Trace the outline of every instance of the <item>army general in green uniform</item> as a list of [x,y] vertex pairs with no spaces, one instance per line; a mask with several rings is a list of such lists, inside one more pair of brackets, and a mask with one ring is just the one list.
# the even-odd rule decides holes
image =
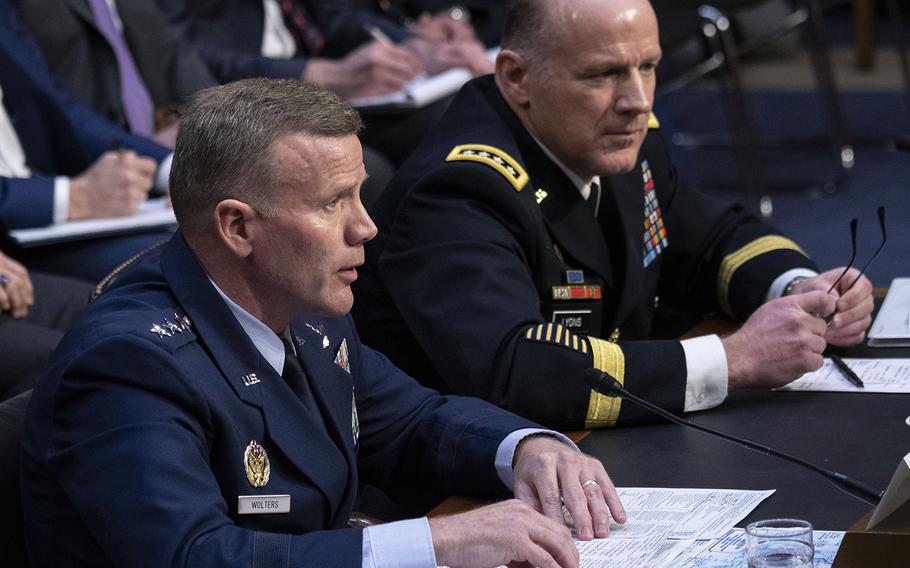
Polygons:
[[[737,206],[712,199],[678,184],[652,112],[656,67],[661,57],[656,19],[647,0],[521,0],[508,2],[503,44],[494,75],[472,81],[460,93],[433,134],[400,171],[373,212],[380,236],[367,246],[367,263],[356,289],[355,316],[365,340],[425,382],[456,393],[479,396],[548,425],[563,428],[610,426],[643,418],[642,411],[591,391],[583,381],[584,370],[593,366],[611,374],[633,392],[675,411],[701,410],[722,403],[730,390],[744,386],[778,387],[821,365],[826,344],[851,345],[862,341],[872,312],[871,284],[863,277],[847,292],[858,272],[852,271],[828,294],[841,269],[822,273],[797,244]],[[656,340],[655,313],[659,305],[703,313],[721,311],[745,322],[738,331],[726,337],[708,336],[685,340]]]

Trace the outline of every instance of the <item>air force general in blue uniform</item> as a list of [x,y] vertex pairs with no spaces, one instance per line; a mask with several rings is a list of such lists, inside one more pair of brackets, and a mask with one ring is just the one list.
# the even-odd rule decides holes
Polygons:
[[27,536],[33,566],[351,566],[361,566],[362,529],[346,529],[360,477],[397,495],[462,493],[504,497],[508,491],[493,465],[498,447],[508,433],[535,425],[478,400],[444,396],[419,386],[380,354],[360,344],[350,318],[298,318],[290,325],[290,335],[312,387],[319,416],[313,416],[256,347],[180,236],[123,271],[60,344],[50,375],[34,391],[24,443],[23,476]]

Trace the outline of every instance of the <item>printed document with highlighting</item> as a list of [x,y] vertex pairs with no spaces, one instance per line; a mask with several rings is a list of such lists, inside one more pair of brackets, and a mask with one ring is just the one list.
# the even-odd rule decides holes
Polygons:
[[776,390],[797,391],[888,393],[910,393],[910,359],[885,358],[879,359],[843,359],[844,363],[864,382],[864,388],[858,387],[849,382],[831,360],[826,358],[823,366]]

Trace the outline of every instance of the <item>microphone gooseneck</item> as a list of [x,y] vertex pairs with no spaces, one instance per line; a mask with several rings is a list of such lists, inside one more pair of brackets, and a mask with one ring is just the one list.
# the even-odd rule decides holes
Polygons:
[[876,505],[880,500],[884,492],[845,474],[824,468],[792,455],[774,449],[768,446],[694,423],[679,417],[664,409],[627,391],[616,379],[607,373],[595,368],[591,368],[585,371],[585,382],[594,390],[603,395],[613,397],[620,397],[644,408],[674,423],[706,433],[740,445],[751,450],[777,457],[806,468],[873,499]]

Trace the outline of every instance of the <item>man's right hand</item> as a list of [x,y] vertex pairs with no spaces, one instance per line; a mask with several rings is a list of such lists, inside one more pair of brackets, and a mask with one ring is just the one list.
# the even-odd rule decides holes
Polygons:
[[517,563],[546,568],[573,568],[579,566],[580,558],[568,528],[536,511],[523,502],[513,499],[455,515],[430,518],[429,521],[436,558],[438,565],[466,567],[495,566]]
[[27,270],[23,265],[0,253],[0,275],[3,279],[0,283],[0,311],[9,313],[15,318],[21,318],[26,316],[29,308],[34,302],[34,290]]
[[333,60],[318,58],[310,59],[304,71],[303,80],[331,90],[348,99],[385,94],[402,89],[405,84],[424,71],[419,58],[406,48],[377,41],[373,41],[360,47],[341,59]]
[[823,363],[823,352],[826,346],[825,335],[828,327],[824,318],[835,312],[836,297],[821,291],[815,291],[779,298],[763,305],[751,315],[738,331],[722,339],[727,358],[729,374],[728,382],[730,391],[740,387],[762,387],[775,388],[786,384],[806,373],[820,368]]
[[84,172],[70,180],[70,196],[68,220],[74,220],[132,215],[138,211],[139,206],[147,197],[148,191],[152,187],[156,166],[154,160],[138,156],[132,150],[107,151]]

